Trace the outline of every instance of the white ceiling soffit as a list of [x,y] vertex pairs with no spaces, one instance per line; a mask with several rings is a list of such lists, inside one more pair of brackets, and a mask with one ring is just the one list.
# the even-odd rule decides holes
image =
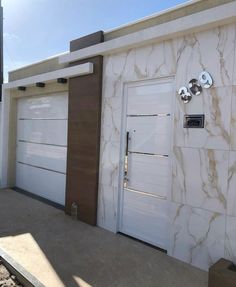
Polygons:
[[55,70],[55,71],[42,74],[26,78],[10,82],[3,85],[3,89],[10,89],[15,88],[21,86],[31,86],[38,82],[44,82],[44,83],[53,81],[59,78],[69,78],[91,74],[93,73],[93,63],[87,62],[89,63],[86,63],[58,70]]
[[230,23],[236,20],[236,1],[222,5],[187,16],[152,27],[148,28],[114,39],[69,53],[63,55],[59,57],[59,63],[61,64],[75,61],[98,55],[106,55],[123,51],[128,49],[145,45],[155,42],[158,42],[180,36],[188,33],[200,31],[212,28],[224,24]]

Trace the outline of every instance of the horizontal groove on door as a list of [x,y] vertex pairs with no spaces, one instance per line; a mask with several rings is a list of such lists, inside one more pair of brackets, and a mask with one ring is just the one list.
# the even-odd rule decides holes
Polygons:
[[18,140],[18,142],[28,143],[32,144],[45,145],[59,147],[68,147],[66,145],[62,145],[52,144],[39,142],[35,142],[23,140]]
[[166,158],[170,156],[167,155],[164,155],[151,153],[137,152],[132,151],[128,151],[128,153],[141,155],[148,156],[152,156],[164,158],[162,157]]
[[160,113],[158,114],[128,114],[127,117],[161,117],[170,116],[169,112],[168,114],[164,113],[162,113],[164,114]]
[[140,194],[148,196],[153,197],[164,200],[168,199],[167,198],[166,196],[155,195],[150,193],[145,192],[130,188],[125,187],[124,190]]
[[49,171],[65,175],[67,174],[59,171],[58,171],[42,167],[34,165],[29,164],[22,162],[18,161],[17,163],[24,165],[25,165],[36,168]]
[[23,120],[21,121],[28,120],[69,120],[66,118],[20,118],[17,120]]

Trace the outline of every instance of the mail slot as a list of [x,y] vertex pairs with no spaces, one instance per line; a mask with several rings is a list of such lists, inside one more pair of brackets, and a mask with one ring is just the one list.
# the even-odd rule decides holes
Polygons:
[[184,115],[184,128],[204,128],[204,115]]

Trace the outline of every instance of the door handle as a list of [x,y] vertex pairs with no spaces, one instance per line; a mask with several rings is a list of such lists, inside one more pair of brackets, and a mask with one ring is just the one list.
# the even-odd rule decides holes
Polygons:
[[128,165],[129,159],[128,161],[129,153],[129,141],[130,139],[129,132],[126,132],[126,141],[125,156],[124,171],[124,184],[126,188],[127,186],[127,184],[129,180],[128,175]]
[[126,132],[126,156],[128,156],[129,148],[129,138],[130,140],[129,136],[129,132]]

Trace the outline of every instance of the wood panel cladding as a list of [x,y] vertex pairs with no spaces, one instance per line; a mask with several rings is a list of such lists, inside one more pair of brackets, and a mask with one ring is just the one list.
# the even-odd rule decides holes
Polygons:
[[[92,225],[96,225],[97,221],[97,205],[98,191],[99,169],[100,141],[101,108],[102,94],[102,81],[103,59],[102,55],[72,63],[71,65],[79,64],[91,61],[94,65],[94,73],[89,75],[69,78],[68,133],[67,168],[66,197],[66,213],[70,214],[71,210],[71,206],[74,201],[78,206],[78,219]],[[103,32],[99,32],[92,34],[71,42],[70,50],[73,51],[92,45],[99,43],[103,41]]]
[[100,43],[104,41],[104,35],[103,31],[99,31],[94,33],[93,33],[80,38],[75,40],[72,40],[70,43],[70,52],[72,52],[81,49]]

